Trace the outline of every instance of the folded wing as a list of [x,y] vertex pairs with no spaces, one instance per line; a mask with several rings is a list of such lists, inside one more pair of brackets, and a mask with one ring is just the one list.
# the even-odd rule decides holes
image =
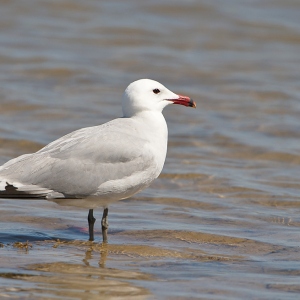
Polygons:
[[149,143],[136,133],[138,129],[132,120],[124,119],[117,119],[103,125],[80,129],[65,136],[51,143],[36,153],[24,155],[9,161],[0,168],[0,197],[37,198],[82,198],[99,193],[99,187],[103,186],[108,182],[130,182],[131,177],[139,178],[147,184],[156,177],[155,162]]

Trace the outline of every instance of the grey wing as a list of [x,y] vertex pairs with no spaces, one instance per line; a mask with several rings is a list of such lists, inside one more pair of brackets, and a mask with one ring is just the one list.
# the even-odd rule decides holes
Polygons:
[[25,196],[29,194],[36,195],[36,197],[46,197],[50,194],[54,197],[83,197],[94,194],[100,185],[108,181],[129,177],[134,174],[153,168],[153,157],[147,142],[142,139],[130,134],[130,130],[125,127],[106,125],[81,129],[63,137],[51,143],[36,153],[24,155],[8,162],[0,168],[0,197],[14,194],[14,190],[18,197]]

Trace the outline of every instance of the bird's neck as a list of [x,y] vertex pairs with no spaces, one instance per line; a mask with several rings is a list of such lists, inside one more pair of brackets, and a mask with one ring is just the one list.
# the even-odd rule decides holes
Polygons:
[[167,139],[168,131],[167,125],[164,117],[162,113],[161,112],[149,111],[143,111],[133,116],[132,118],[143,124],[143,126],[149,130],[152,134],[151,135],[155,136],[162,139]]
[[140,125],[143,132],[147,132],[147,138],[149,141],[149,147],[152,147],[155,156],[157,168],[157,176],[159,175],[163,167],[165,161],[167,150],[168,134],[168,130],[166,122],[164,117],[161,112],[144,111],[144,112],[138,114],[131,118],[136,120]]

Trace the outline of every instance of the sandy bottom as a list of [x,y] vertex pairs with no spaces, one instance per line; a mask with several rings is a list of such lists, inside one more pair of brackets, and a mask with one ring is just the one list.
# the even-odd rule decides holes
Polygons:
[[[0,267],[0,297],[16,299],[54,299],[58,298],[71,299],[146,299],[154,297],[161,297],[181,299],[193,298],[208,299],[237,298],[247,295],[255,297],[263,293],[266,297],[288,293],[296,293],[300,291],[298,266],[300,254],[299,247],[280,245],[255,239],[193,231],[185,229],[177,230],[147,229],[147,225],[139,221],[139,215],[147,206],[156,204],[133,200],[113,205],[110,221],[109,244],[85,241],[88,237],[84,211],[61,208],[53,203],[45,201],[22,201],[23,208],[16,199],[10,202],[3,200],[0,203],[5,216],[1,221]],[[132,216],[136,227],[145,227],[140,229],[130,229]],[[124,209],[129,209],[132,215],[124,216]],[[99,241],[101,233],[96,229],[96,237]],[[26,217],[21,213],[25,208],[27,212]]]

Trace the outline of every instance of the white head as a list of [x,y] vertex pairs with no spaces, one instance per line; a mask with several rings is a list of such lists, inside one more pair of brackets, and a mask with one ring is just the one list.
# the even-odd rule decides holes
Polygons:
[[122,103],[123,113],[125,117],[130,117],[141,112],[146,111],[162,112],[164,107],[170,104],[180,104],[185,106],[196,107],[196,105],[194,101],[188,97],[175,94],[169,90],[164,86],[158,82],[153,80],[147,79],[140,79],[130,84],[126,89],[124,93]]

